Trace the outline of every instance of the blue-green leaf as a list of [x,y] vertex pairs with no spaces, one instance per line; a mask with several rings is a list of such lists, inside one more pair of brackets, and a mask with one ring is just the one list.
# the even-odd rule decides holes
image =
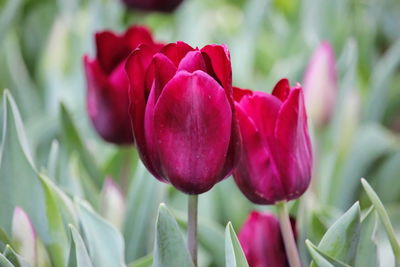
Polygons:
[[153,267],[174,267],[178,266],[187,267],[193,267],[193,264],[181,232],[175,219],[164,204],[160,204],[158,216],[156,224],[156,236],[154,252],[154,258]]
[[225,251],[226,263],[226,267],[247,267],[249,266],[245,257],[245,256],[238,239],[234,230],[231,223],[229,222],[226,227],[225,232]]

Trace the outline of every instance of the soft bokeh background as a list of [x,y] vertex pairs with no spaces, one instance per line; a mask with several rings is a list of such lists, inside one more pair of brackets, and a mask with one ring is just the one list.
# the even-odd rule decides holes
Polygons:
[[[121,32],[134,22],[151,28],[157,40],[168,42],[181,40],[200,47],[208,43],[226,43],[231,51],[234,85],[269,92],[280,78],[288,77],[292,83],[296,81],[302,82],[305,69],[314,49],[323,41],[329,41],[335,50],[338,75],[338,97],[334,115],[329,124],[321,128],[311,126],[315,151],[315,173],[312,187],[300,203],[294,201],[292,209],[294,215],[300,208],[302,219],[313,222],[307,227],[300,224],[304,236],[317,244],[328,226],[357,200],[361,200],[363,209],[370,205],[361,189],[359,178],[364,176],[377,191],[389,213],[396,230],[400,230],[400,2],[396,0],[305,0],[301,1],[277,0],[187,0],[172,14],[150,13],[128,10],[117,0],[0,0],[0,93],[7,87],[15,99],[21,114],[34,165],[69,195],[86,198],[98,212],[104,214],[101,191],[105,177],[110,175],[121,186],[125,196],[127,211],[122,231],[125,241],[125,258],[128,263],[151,252],[155,217],[159,202],[166,202],[184,226],[187,196],[151,178],[139,163],[134,148],[119,148],[105,143],[94,132],[86,114],[85,105],[86,86],[83,74],[82,57],[84,53],[94,54],[94,31],[109,29]],[[237,231],[251,209],[273,209],[269,207],[255,207],[242,196],[230,178],[200,197],[200,224],[205,234],[200,234],[200,254],[201,266],[220,266],[224,264],[223,227],[230,220]],[[5,202],[6,190],[18,199],[18,194],[36,197],[24,179],[29,177],[29,165],[19,145],[21,137],[14,132],[14,136],[3,137],[0,175],[12,174],[17,182],[0,185],[0,210],[0,223],[10,228],[12,210]],[[387,239],[379,225],[377,237],[382,266],[393,266],[393,260]],[[307,253],[300,238],[303,259],[307,260]],[[31,204],[25,204],[28,214],[32,215]],[[31,218],[39,229],[40,218]],[[7,133],[7,124],[1,123],[0,128]],[[4,111],[2,106],[0,120],[4,122]]]

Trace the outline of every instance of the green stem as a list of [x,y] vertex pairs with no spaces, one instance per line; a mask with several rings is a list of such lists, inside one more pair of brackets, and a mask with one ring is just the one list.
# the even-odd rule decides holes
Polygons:
[[289,263],[290,267],[301,267],[301,263],[297,248],[297,247],[289,217],[286,201],[282,201],[276,203],[280,225],[286,251],[286,253]]
[[188,249],[195,267],[197,267],[197,221],[198,199],[198,195],[189,195],[188,208]]

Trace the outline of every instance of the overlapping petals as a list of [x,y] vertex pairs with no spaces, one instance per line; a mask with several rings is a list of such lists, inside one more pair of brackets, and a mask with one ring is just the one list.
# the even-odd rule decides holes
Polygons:
[[218,45],[210,45],[200,49],[195,49],[183,42],[179,42],[166,45],[159,51],[143,44],[132,53],[126,64],[126,69],[130,82],[132,107],[131,111],[132,123],[137,144],[142,160],[152,174],[161,181],[170,183],[183,192],[190,194],[198,194],[207,191],[216,183],[229,175],[232,171],[239,157],[241,142],[235,113],[232,93],[230,56],[226,47]]
[[259,204],[273,204],[278,201],[295,199],[302,195],[309,185],[311,177],[312,161],[312,148],[308,132],[307,119],[304,103],[302,88],[298,85],[291,89],[287,78],[278,82],[271,94],[235,88],[235,96],[237,116],[243,141],[243,149],[241,158],[234,174],[235,181],[243,193],[252,201]]
[[110,31],[105,31],[97,33],[95,37],[96,49],[96,58],[90,59],[86,54],[84,57],[84,65],[87,83],[87,110],[94,127],[100,136],[106,141],[117,144],[134,144],[133,134],[129,116],[129,101],[128,94],[129,82],[125,72],[125,62],[128,55],[141,44],[146,44],[156,49],[162,46],[154,42],[150,32],[145,27],[137,26],[133,26],[120,36]]

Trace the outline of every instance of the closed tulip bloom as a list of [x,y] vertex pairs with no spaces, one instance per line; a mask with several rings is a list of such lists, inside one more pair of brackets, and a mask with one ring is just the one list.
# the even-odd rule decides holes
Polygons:
[[146,11],[153,11],[170,12],[172,11],[179,6],[179,4],[184,0],[123,0],[123,2],[127,7]]
[[253,211],[249,215],[241,229],[238,235],[239,240],[249,265],[249,267],[289,267],[279,223],[278,219],[273,215],[266,212],[264,213]]
[[328,123],[333,113],[335,106],[337,94],[337,80],[335,56],[334,52],[330,44],[324,41],[314,52],[306,70],[303,81],[306,107],[309,115],[314,124],[319,127]]
[[156,47],[161,46],[153,42],[151,34],[146,28],[138,26],[133,26],[120,36],[110,31],[105,31],[96,33],[95,38],[97,52],[95,59],[90,59],[87,54],[84,57],[84,65],[87,83],[87,111],[95,129],[100,136],[106,141],[120,145],[134,144],[133,134],[129,116],[129,104],[128,91],[129,83],[124,69],[124,65],[127,57],[133,50],[143,43]]
[[308,187],[310,183],[312,167],[312,149],[308,131],[307,118],[301,85],[297,85],[291,89],[287,79],[281,79],[270,94],[235,88],[235,105],[243,143],[243,149],[241,158],[233,175],[238,186],[247,198],[256,204],[273,204],[279,201],[296,199],[302,195]]
[[199,194],[207,191],[215,184],[231,174],[239,155],[241,143],[235,113],[232,92],[231,64],[229,53],[226,47],[219,45],[208,45],[201,49],[194,49],[182,41],[164,46],[159,53],[147,45],[142,45],[132,53],[127,62],[126,68],[131,85],[132,116],[132,123],[138,150],[142,160],[150,172],[161,181],[170,183],[178,189],[189,194]]

